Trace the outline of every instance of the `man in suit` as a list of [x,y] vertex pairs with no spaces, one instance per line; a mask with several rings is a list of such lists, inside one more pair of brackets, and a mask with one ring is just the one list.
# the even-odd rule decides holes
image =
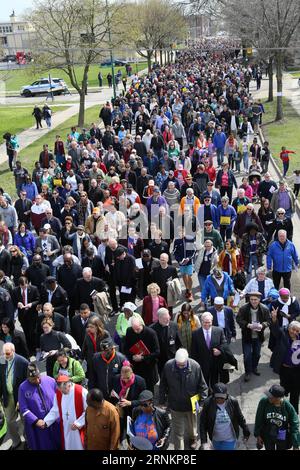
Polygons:
[[159,259],[153,258],[149,249],[144,249],[142,252],[142,262],[143,268],[139,270],[137,274],[138,280],[138,296],[142,299],[149,294],[147,292],[147,287],[151,282],[152,270],[156,267],[160,266]]
[[67,317],[67,310],[69,303],[68,297],[66,291],[59,285],[54,277],[48,276],[42,289],[41,298],[41,303],[43,304],[48,302],[51,303],[57,313],[59,313],[65,317]]
[[27,228],[30,229],[31,225],[30,220],[30,215],[31,211],[32,201],[26,197],[27,195],[26,191],[21,189],[20,194],[20,198],[16,200],[15,205],[15,209],[17,213],[18,219],[19,222],[23,222],[25,223]]
[[236,330],[234,318],[233,311],[230,307],[224,307],[224,299],[221,297],[215,297],[214,302],[214,306],[209,308],[208,310],[213,316],[213,326],[217,326],[223,328],[224,334],[228,344],[230,344],[232,339],[235,340],[236,336]]
[[97,315],[93,312],[91,312],[89,305],[83,302],[80,306],[79,312],[80,314],[73,317],[71,321],[71,333],[73,337],[74,338],[81,349],[85,338],[87,324],[89,319]]
[[0,288],[0,321],[5,317],[7,317],[14,321],[14,305],[10,294],[5,288],[1,287]]
[[45,212],[46,216],[41,222],[41,227],[43,227],[47,224],[49,224],[53,233],[58,240],[60,240],[61,231],[62,227],[61,221],[56,217],[53,216],[53,212],[52,208],[47,208]]
[[220,382],[221,367],[223,366],[222,355],[222,345],[226,344],[225,336],[222,328],[213,326],[213,315],[209,312],[204,312],[201,316],[201,328],[192,333],[191,357],[198,362],[201,367],[205,380],[210,389],[215,383]]
[[47,225],[40,228],[39,231],[39,236],[36,240],[36,250],[38,247],[41,251],[42,260],[44,264],[48,265],[50,269],[51,275],[54,275],[55,270],[52,264],[57,255],[60,251],[60,247],[56,237],[52,235],[49,235]]
[[[10,450],[16,450],[21,444],[21,437],[23,434],[23,426],[21,419],[17,425],[18,413],[16,407],[18,400],[18,393],[19,387],[23,381],[25,381],[27,377],[27,371],[28,361],[23,357],[15,353],[15,346],[11,343],[5,343],[3,347],[3,352],[5,360],[5,364],[0,364],[0,399],[3,403],[4,411],[6,417],[8,430],[12,443]],[[20,425],[18,430],[18,424]]]
[[18,309],[18,318],[20,322],[23,329],[25,335],[26,341],[30,354],[34,354],[37,346],[36,341],[36,327],[38,314],[37,311],[37,306],[40,301],[40,296],[37,287],[28,284],[28,280],[25,276],[21,276],[19,280],[19,287],[16,287],[13,289],[12,296],[14,307]]
[[56,275],[58,283],[67,293],[68,297],[70,300],[69,318],[71,319],[75,313],[74,302],[73,298],[74,298],[75,289],[76,281],[82,277],[82,267],[74,262],[72,253],[68,252],[63,255],[63,259],[64,263],[59,267]]
[[105,250],[105,258],[104,262],[105,264],[106,278],[108,285],[109,289],[109,293],[112,305],[113,310],[109,316],[114,316],[114,314],[118,312],[119,308],[118,307],[118,303],[116,295],[115,269],[116,258],[115,254],[118,247],[121,246],[116,239],[109,239],[108,244]]
[[169,312],[167,308],[160,308],[157,312],[158,317],[158,321],[150,326],[156,333],[158,338],[160,349],[160,354],[158,358],[158,371],[160,376],[161,376],[165,363],[169,360],[174,358],[177,350],[182,347],[181,341],[179,337],[177,323],[170,321],[170,316]]
[[40,293],[41,293],[42,288],[43,284],[48,276],[50,276],[50,271],[49,266],[43,263],[42,262],[42,258],[40,254],[35,254],[32,259],[32,263],[26,270],[25,275],[28,279],[29,283],[37,287]]
[[53,329],[56,331],[60,331],[66,333],[66,326],[65,317],[62,315],[54,311],[54,306],[53,308],[52,304],[47,302],[43,306],[43,310],[42,312],[38,314],[37,325],[37,341],[39,345],[39,339],[40,337],[44,332],[41,326],[42,321],[46,318],[47,318],[51,319],[54,323],[54,325]]
[[91,268],[87,267],[82,270],[82,277],[77,280],[75,284],[74,295],[74,305],[77,310],[80,306],[83,302],[84,303],[88,304],[91,309],[93,308],[93,296],[91,296],[93,291],[101,292],[105,291],[106,287],[105,282],[101,279],[92,276],[92,272]]

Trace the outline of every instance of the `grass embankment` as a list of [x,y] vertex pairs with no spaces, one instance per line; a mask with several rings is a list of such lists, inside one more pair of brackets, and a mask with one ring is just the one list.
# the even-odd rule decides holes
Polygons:
[[[65,140],[67,135],[70,131],[70,128],[78,122],[78,115],[76,114],[36,141],[24,149],[19,154],[19,158],[22,162],[22,166],[26,168],[31,174],[34,167],[34,163],[39,159],[39,155],[42,150],[43,144],[47,143],[52,151],[54,147],[55,137],[58,133]],[[14,178],[8,168],[8,163],[0,164],[0,187],[3,187],[11,196],[15,198],[16,194]],[[85,127],[89,130],[91,122],[99,122],[99,104],[85,110]],[[21,129],[24,130],[25,126]]]
[[295,169],[300,169],[300,145],[299,132],[300,116],[292,106],[288,100],[284,98],[284,120],[281,122],[273,122],[276,115],[276,98],[275,101],[271,103],[264,103],[266,113],[263,117],[263,122],[264,124],[262,128],[265,137],[270,143],[271,152],[281,170],[282,170],[282,163],[279,157],[281,151],[281,147],[284,146],[289,150],[295,151],[297,155],[290,155],[290,164],[288,174],[290,177]]
[[[21,87],[32,83],[42,77],[47,77],[49,73],[55,78],[61,78],[67,83],[68,87],[72,87],[69,78],[65,73],[65,72],[59,69],[53,69],[48,72],[40,73],[34,73],[30,67],[28,67],[17,70],[12,70],[9,72],[6,71],[0,72],[0,79],[2,74],[8,77],[5,84],[6,88],[6,91],[19,91]],[[99,83],[97,77],[100,70],[101,70],[103,78],[103,86],[107,85],[107,81],[106,77],[109,72],[111,72],[111,67],[107,66],[101,67],[95,64],[90,67],[88,78],[88,87],[98,87]],[[136,64],[131,62],[132,69],[132,73],[135,73],[148,67],[146,62],[140,62]],[[80,66],[75,67],[75,72],[79,83],[83,74],[83,67]],[[115,66],[115,73],[121,70],[123,76],[127,74],[124,65],[123,67]]]
[[[13,134],[18,134],[26,129],[31,127],[35,125],[35,119],[32,115],[33,108],[33,104],[32,107],[20,108],[22,107],[4,106],[0,106],[0,139],[2,142],[2,137],[5,132],[9,132]],[[50,103],[49,105],[52,109],[52,113],[55,114],[61,111],[68,109],[68,106],[58,106],[52,107]],[[43,104],[39,106],[42,108]],[[44,126],[44,121],[42,121],[42,122]]]

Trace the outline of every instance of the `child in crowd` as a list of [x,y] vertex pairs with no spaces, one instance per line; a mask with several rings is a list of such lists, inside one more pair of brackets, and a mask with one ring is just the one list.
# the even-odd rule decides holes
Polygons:
[[280,159],[282,160],[283,166],[283,177],[285,177],[288,171],[289,167],[289,154],[295,154],[296,152],[288,150],[283,145],[280,155]]
[[295,176],[294,177],[294,193],[295,197],[298,197],[300,188],[300,170],[296,170],[293,172]]

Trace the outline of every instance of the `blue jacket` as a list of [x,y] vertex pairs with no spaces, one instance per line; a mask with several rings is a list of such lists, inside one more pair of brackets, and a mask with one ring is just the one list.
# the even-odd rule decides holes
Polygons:
[[227,141],[226,136],[224,132],[221,132],[220,134],[216,132],[214,135],[213,139],[213,143],[216,149],[222,149],[225,147],[226,139]]
[[[218,210],[216,206],[212,204],[210,205],[211,215],[211,219],[213,223],[213,227],[216,228],[220,227],[219,226],[219,223]],[[204,216],[204,207],[206,207],[202,204],[198,210],[197,218],[198,218],[199,223],[202,228],[204,227],[204,221],[205,223]]]
[[20,248],[20,249],[28,258],[30,260],[32,259],[35,248],[36,240],[32,232],[26,231],[25,237],[21,237],[19,233],[16,233],[14,237],[13,243]]
[[26,191],[26,197],[32,201],[34,200],[38,193],[38,189],[37,188],[36,183],[33,182],[28,184],[23,183],[21,187],[21,188],[22,191]]
[[220,220],[221,216],[230,217],[231,219],[230,225],[226,226],[229,228],[232,228],[233,224],[235,221],[237,217],[237,215],[235,210],[230,204],[225,210],[221,204],[217,209],[218,218],[218,222],[217,226],[219,229],[220,225]]
[[293,264],[298,267],[299,262],[298,255],[297,251],[294,244],[290,241],[288,239],[283,247],[277,239],[270,246],[268,250],[267,257],[267,269],[271,270],[273,262],[273,271],[280,272],[291,272],[293,269]]
[[[215,286],[212,279],[212,275],[209,275],[206,280],[204,286],[204,287],[201,293],[201,298],[202,302],[206,301],[208,297],[211,297],[213,301],[213,299],[218,296],[217,293]],[[223,272],[224,278],[224,289],[222,297],[223,297],[225,302],[230,294],[233,294],[235,291],[232,279],[230,277],[226,272]]]
[[173,254],[176,260],[179,264],[185,258],[189,258],[189,262],[187,263],[188,265],[192,264],[194,258],[196,253],[196,247],[194,242],[190,240],[186,240],[185,238],[183,239],[177,239],[174,241],[174,245]]

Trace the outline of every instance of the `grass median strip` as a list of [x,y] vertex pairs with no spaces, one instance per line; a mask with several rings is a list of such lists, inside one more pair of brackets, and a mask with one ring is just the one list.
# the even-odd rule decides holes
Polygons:
[[296,152],[296,154],[290,154],[290,165],[288,175],[290,177],[295,169],[300,169],[300,145],[299,132],[300,116],[287,99],[284,99],[284,120],[281,122],[275,122],[274,118],[276,114],[276,101],[269,103],[264,103],[266,113],[263,117],[263,123],[262,130],[266,140],[270,141],[270,148],[273,156],[280,169],[282,170],[282,163],[279,156],[282,146],[285,146],[288,150],[292,150]]
[[[22,108],[4,107],[0,107],[0,134],[1,140],[4,133],[9,132],[13,134],[18,134],[26,129],[31,127],[35,125],[35,119],[32,115],[33,108],[33,104],[31,108]],[[51,105],[48,105],[52,108],[53,114],[55,114],[61,111],[68,109],[68,107],[64,106],[58,106],[53,109]],[[47,126],[46,125],[45,121],[43,121],[43,125]],[[44,105],[40,105],[41,108]]]
[[[49,145],[49,149],[53,151],[55,139],[56,135],[61,135],[64,141],[72,126],[77,124],[78,118],[78,114],[76,114],[58,126],[24,149],[19,154],[19,158],[22,162],[22,166],[26,168],[31,174],[34,167],[34,163],[39,160],[39,155],[42,150],[42,146],[46,143]],[[12,174],[8,168],[8,163],[4,163],[0,165],[0,186],[14,198],[16,195],[15,182]],[[91,122],[99,122],[99,116],[100,106],[96,105],[85,110],[85,128],[90,129]],[[23,126],[23,131],[25,126]]]

